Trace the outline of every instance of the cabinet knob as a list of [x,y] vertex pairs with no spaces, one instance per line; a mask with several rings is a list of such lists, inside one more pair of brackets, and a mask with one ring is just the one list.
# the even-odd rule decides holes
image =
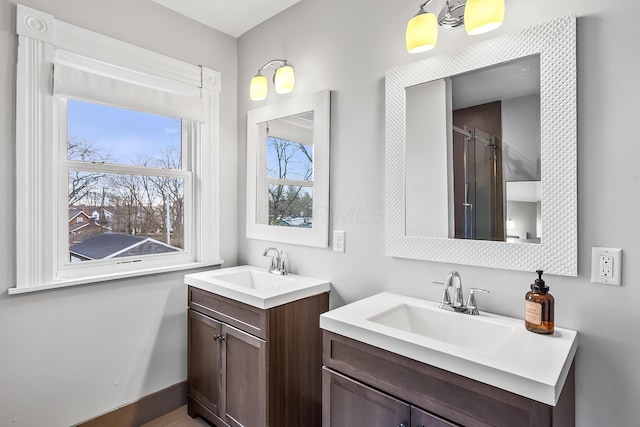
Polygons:
[[217,334],[213,336],[214,340],[219,341],[221,342],[225,340],[227,338],[223,335]]

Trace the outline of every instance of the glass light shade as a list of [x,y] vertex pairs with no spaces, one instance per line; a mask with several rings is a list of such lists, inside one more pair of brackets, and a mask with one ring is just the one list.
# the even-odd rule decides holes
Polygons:
[[464,21],[467,34],[474,35],[485,33],[493,30],[499,27],[502,23],[504,19],[505,5],[504,0],[467,0],[465,8]]
[[274,82],[275,86],[276,93],[280,94],[284,94],[289,93],[294,90],[295,78],[294,68],[289,65],[283,65],[282,67],[278,68],[275,74]]
[[254,101],[260,101],[266,99],[268,90],[268,83],[267,79],[264,75],[258,74],[252,78],[250,86],[250,99]]
[[427,51],[434,48],[436,46],[438,35],[438,25],[436,15],[431,13],[420,13],[411,19],[410,19],[407,25],[406,34],[406,48],[409,53],[418,53]]

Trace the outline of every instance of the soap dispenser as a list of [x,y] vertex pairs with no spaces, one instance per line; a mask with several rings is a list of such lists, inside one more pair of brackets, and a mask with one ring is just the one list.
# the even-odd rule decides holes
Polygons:
[[543,270],[537,270],[538,277],[531,286],[531,291],[527,292],[525,299],[525,325],[526,329],[532,332],[540,334],[552,334],[554,331],[554,297],[548,292],[549,288],[542,278]]

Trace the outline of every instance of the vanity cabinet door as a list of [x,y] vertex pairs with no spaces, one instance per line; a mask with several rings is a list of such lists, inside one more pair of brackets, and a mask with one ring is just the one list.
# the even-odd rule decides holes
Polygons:
[[[224,407],[225,414],[223,418],[231,427],[260,427],[267,426],[267,390],[266,367],[267,343],[263,340],[226,324],[222,324],[223,346],[222,354],[223,368],[223,385],[225,402]],[[287,396],[274,396],[275,399],[283,399]]]
[[222,323],[217,321],[192,310],[188,310],[188,393],[214,414],[219,415],[219,410],[221,398],[221,347],[216,337],[222,334]]
[[441,418],[415,407],[411,407],[411,427],[459,427],[459,425],[447,421]]
[[409,427],[410,413],[410,406],[405,403],[328,369],[323,368],[323,427]]

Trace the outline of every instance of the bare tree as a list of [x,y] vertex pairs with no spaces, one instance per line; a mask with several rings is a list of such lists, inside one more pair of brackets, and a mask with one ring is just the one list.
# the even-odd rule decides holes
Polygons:
[[[84,206],[89,205],[100,207],[100,217],[104,219],[104,212],[107,208],[111,214],[110,229],[115,232],[134,235],[153,236],[158,235],[167,236],[166,242],[175,247],[184,248],[183,224],[184,208],[184,178],[155,175],[129,175],[114,173],[95,173],[80,170],[69,175],[69,206]],[[148,153],[133,160],[135,165],[152,168],[177,169],[181,167],[181,152],[171,149],[163,150],[152,153]],[[104,155],[89,142],[72,137],[69,143],[69,159],[84,162],[102,162],[108,160],[108,156]]]
[[[69,206],[75,205],[84,199],[95,197],[101,192],[96,190],[106,174],[102,173],[78,171],[74,171],[69,172]],[[104,153],[92,143],[86,140],[75,137],[71,137],[67,143],[67,159],[84,162],[103,163],[109,160],[109,155]]]
[[[292,178],[307,181],[311,179],[313,171],[313,158],[307,147],[303,144],[279,138],[268,137],[268,150],[275,154],[276,161],[268,169],[269,176],[283,180]],[[310,212],[310,198],[302,186],[290,186],[280,184],[269,187],[270,205],[270,222],[278,225],[285,216],[298,216],[302,212]],[[305,209],[301,207],[302,196],[307,194],[304,199],[308,205]],[[299,160],[301,155],[304,160]]]

